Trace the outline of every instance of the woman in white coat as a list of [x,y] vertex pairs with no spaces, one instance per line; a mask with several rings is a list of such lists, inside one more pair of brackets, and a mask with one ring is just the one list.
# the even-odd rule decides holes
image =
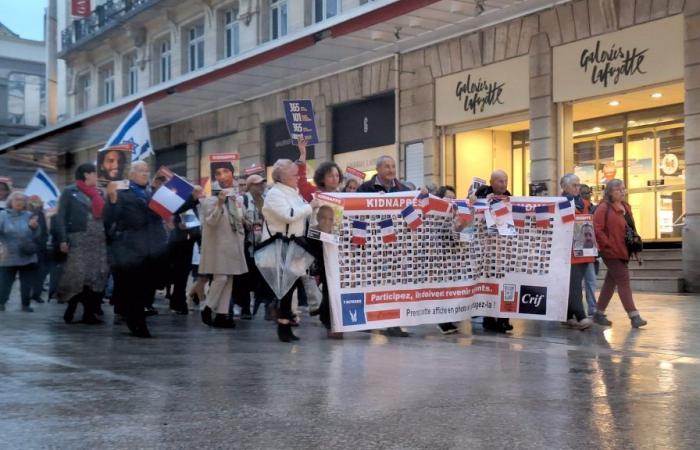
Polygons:
[[[268,192],[265,198],[262,211],[266,222],[263,228],[263,242],[278,233],[286,237],[304,237],[306,221],[312,213],[314,207],[318,207],[316,199],[312,200],[310,204],[305,202],[299,193],[298,188],[299,175],[298,166],[288,159],[282,159],[275,162],[272,172],[274,184]],[[278,336],[281,341],[288,342],[299,339],[291,331],[290,319],[292,318],[292,309],[291,309],[293,289],[290,289],[280,300],[278,319]]]
[[203,218],[202,225],[202,240],[199,273],[212,274],[212,280],[206,300],[205,306],[201,313],[202,321],[208,325],[221,328],[234,328],[235,324],[228,314],[233,284],[233,276],[247,273],[248,269],[245,258],[244,247],[244,228],[242,220],[243,214],[238,199],[227,195],[226,191],[222,191],[216,196],[208,197],[200,202],[200,217]]

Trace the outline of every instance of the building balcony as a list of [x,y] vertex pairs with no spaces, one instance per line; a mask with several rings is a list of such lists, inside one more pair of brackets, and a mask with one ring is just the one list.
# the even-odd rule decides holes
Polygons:
[[72,51],[82,48],[86,43],[118,26],[123,24],[144,11],[161,2],[163,0],[109,0],[103,4],[96,7],[89,16],[82,18],[73,21],[69,27],[61,31],[61,51],[59,56],[61,57]]

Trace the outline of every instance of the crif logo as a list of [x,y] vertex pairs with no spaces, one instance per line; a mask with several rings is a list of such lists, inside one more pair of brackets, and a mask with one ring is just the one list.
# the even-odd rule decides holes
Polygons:
[[524,314],[529,314],[546,315],[547,288],[545,287],[522,285],[520,288],[520,292],[519,313]]
[[352,293],[348,294],[341,294],[342,315],[343,321],[343,326],[362,325],[366,323],[364,308],[364,294],[360,293]]

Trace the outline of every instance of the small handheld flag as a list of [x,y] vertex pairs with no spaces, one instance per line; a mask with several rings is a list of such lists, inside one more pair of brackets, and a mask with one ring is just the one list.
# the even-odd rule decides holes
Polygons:
[[526,219],[527,211],[525,206],[519,205],[513,205],[512,210],[514,225],[521,228],[525,227],[526,223]]
[[536,228],[548,228],[550,223],[550,211],[549,206],[545,205],[535,207],[536,223]]
[[493,203],[491,207],[493,215],[497,217],[501,217],[509,213],[509,211],[507,206],[504,202],[500,201],[499,202]]
[[362,221],[354,220],[352,226],[352,234],[351,243],[359,246],[366,245],[367,239],[367,222]]
[[181,177],[177,175],[175,175],[156,191],[149,203],[149,208],[165,219],[169,219],[186,201],[193,193],[194,187]]
[[401,214],[404,218],[407,224],[410,229],[414,230],[421,226],[423,222],[421,218],[418,213],[412,205],[408,205],[405,209],[401,211]]
[[386,243],[396,242],[397,238],[394,228],[392,219],[387,219],[379,222],[382,241]]
[[469,207],[465,201],[454,202],[457,208],[457,219],[468,222],[472,220],[472,215],[471,211]]
[[568,201],[561,202],[557,204],[558,210],[559,210],[559,214],[563,223],[567,223],[571,222],[575,220],[575,210],[572,201],[566,200]]

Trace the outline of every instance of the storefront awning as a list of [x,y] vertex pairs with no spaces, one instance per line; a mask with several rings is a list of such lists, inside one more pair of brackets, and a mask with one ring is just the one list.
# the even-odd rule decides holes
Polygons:
[[237,58],[219,62],[215,65],[202,70],[150,88],[144,91],[35,132],[0,147],[0,155],[10,152],[18,152],[35,159],[79,150],[103,144],[128,112],[140,101],[144,101],[150,125],[153,129],[227,106],[247,101],[315,79],[382,59],[509,19],[549,7],[558,2],[550,0],[486,0],[483,13],[477,14],[476,2],[460,0],[387,0],[370,3],[348,14],[305,28],[300,32],[261,46]]

